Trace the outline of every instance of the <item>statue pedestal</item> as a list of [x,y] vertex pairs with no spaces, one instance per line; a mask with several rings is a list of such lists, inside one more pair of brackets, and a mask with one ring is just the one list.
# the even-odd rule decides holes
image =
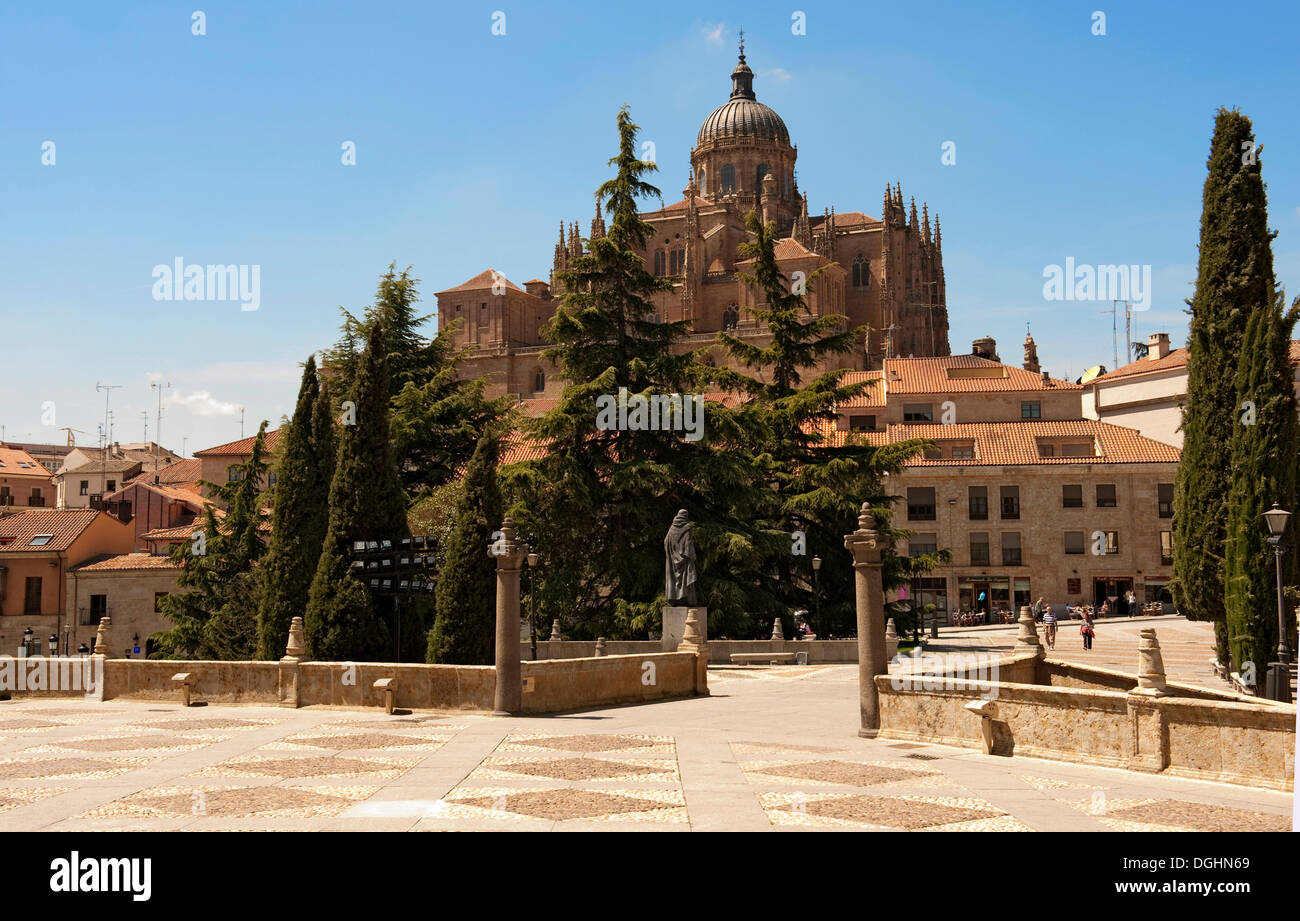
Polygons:
[[707,609],[703,607],[671,606],[664,606],[662,610],[663,624],[661,638],[662,649],[666,652],[675,652],[683,639],[686,619],[689,611],[694,610],[699,624],[699,629],[701,636],[701,642],[706,642],[708,638],[707,631]]

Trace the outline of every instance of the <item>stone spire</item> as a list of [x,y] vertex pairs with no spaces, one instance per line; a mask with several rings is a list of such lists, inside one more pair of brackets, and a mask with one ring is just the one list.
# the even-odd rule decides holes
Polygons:
[[1036,344],[1032,336],[1029,332],[1027,323],[1027,334],[1024,343],[1024,357],[1023,368],[1033,373],[1039,373],[1041,369],[1038,358],[1036,348]]
[[559,227],[559,238],[554,250],[553,264],[550,287],[554,290],[557,286],[557,273],[567,270],[567,251],[565,243],[565,230],[564,223],[561,219]]
[[909,227],[914,231],[918,231],[919,227],[918,214],[915,205],[914,195],[910,201],[910,210]]
[[930,223],[928,213],[928,204],[923,202],[922,214],[923,218],[922,223],[922,230],[923,238],[926,244],[931,244],[931,236]]
[[936,211],[935,220],[935,227],[934,244],[936,251],[941,252],[941,233],[939,217]]
[[593,240],[604,238],[606,232],[606,228],[601,211],[601,204],[598,198],[595,207],[595,214],[591,224],[590,239]]
[[700,237],[696,199],[698,190],[694,173],[692,173],[685,191],[687,204],[684,234],[685,254],[683,269],[684,283],[681,298],[684,319],[694,319],[695,309],[701,272],[699,264],[701,260],[697,255]]
[[570,226],[569,247],[569,258],[578,258],[582,256],[583,252],[579,228],[579,223],[576,219]]
[[813,239],[808,211],[807,196],[806,191],[801,197],[801,210],[795,221],[795,226],[792,235],[794,239],[806,248],[812,249]]
[[882,206],[881,219],[882,223],[887,227],[891,225],[892,207],[893,203],[892,198],[892,191],[887,183],[885,190]]

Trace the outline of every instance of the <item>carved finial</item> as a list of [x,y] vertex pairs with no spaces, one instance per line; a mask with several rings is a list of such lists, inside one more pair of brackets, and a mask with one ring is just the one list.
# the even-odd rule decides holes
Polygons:
[[744,51],[744,32],[742,27],[739,31],[739,59],[742,64],[745,60]]
[[863,501],[858,520],[859,529],[864,530],[870,530],[874,522],[874,517],[869,503]]

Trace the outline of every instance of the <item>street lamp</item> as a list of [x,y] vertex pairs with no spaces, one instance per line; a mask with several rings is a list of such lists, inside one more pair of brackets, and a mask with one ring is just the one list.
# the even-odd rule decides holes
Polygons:
[[1266,682],[1266,698],[1290,703],[1290,683],[1289,664],[1290,652],[1287,642],[1288,629],[1285,622],[1281,567],[1282,556],[1287,548],[1284,537],[1291,512],[1281,509],[1275,501],[1270,510],[1262,514],[1270,533],[1268,540],[1275,551],[1279,639],[1277,661],[1269,664]]
[[819,631],[822,627],[820,616],[820,599],[819,576],[820,569],[822,565],[822,559],[818,556],[814,556],[811,562],[812,564],[814,584],[814,604],[816,629]]
[[58,652],[58,638],[57,634],[51,634],[49,638],[49,650],[48,655],[52,657],[57,656]]
[[540,556],[535,552],[531,552],[526,556],[529,568],[529,581],[530,635],[531,657],[534,662],[537,658],[537,642],[535,608],[535,571],[540,562]]

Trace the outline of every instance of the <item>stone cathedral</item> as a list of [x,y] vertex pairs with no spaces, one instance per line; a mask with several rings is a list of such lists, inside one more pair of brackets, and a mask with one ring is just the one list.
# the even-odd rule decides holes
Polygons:
[[[786,277],[827,267],[811,286],[807,304],[815,314],[841,314],[868,331],[852,353],[831,357],[824,369],[876,370],[884,357],[949,355],[948,326],[940,228],[937,212],[932,232],[928,206],[905,205],[900,186],[885,186],[879,219],[858,211],[837,212],[832,206],[813,216],[795,177],[797,150],[780,115],[757,100],[742,46],[731,80],[730,98],[705,118],[690,156],[691,169],[682,200],[642,216],[656,231],[643,255],[647,269],[672,281],[672,291],[656,295],[656,317],[663,321],[690,320],[694,332],[682,345],[694,349],[711,341],[720,329],[762,345],[767,336],[748,311],[758,293],[737,279],[737,247],[747,239],[744,216],[754,209],[782,233],[775,252]],[[488,395],[511,393],[523,399],[558,396],[562,385],[540,353],[544,347],[540,331],[563,295],[556,276],[585,251],[579,224],[561,225],[549,280],[534,278],[520,287],[491,268],[452,288],[436,292],[439,328],[460,319],[457,345],[474,349],[460,371],[465,376],[489,375]],[[598,207],[586,239],[596,239],[606,232]],[[713,353],[721,364],[730,360],[720,348]]]

